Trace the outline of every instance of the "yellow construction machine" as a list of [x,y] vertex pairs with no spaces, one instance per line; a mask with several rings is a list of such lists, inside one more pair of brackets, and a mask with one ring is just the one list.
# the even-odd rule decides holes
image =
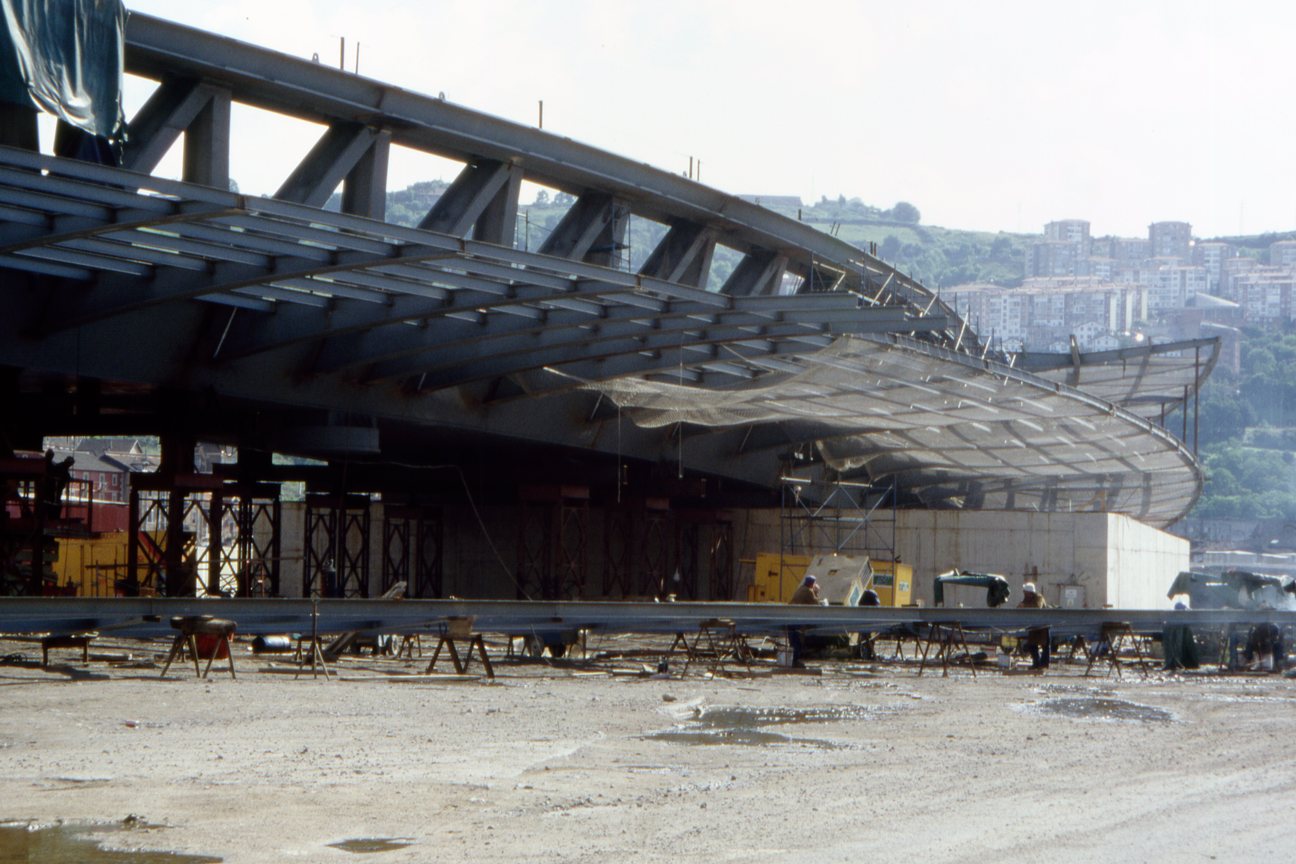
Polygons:
[[824,597],[833,605],[859,605],[864,591],[870,589],[876,592],[881,606],[903,606],[912,603],[912,566],[900,562],[837,554],[815,555],[797,555],[763,552],[748,561],[754,564],[753,579],[747,590],[747,599],[751,602],[788,602],[797,587],[806,575],[814,575]]

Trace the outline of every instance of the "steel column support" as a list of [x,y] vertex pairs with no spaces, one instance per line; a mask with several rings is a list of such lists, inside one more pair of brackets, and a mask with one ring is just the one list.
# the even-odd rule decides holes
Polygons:
[[190,78],[167,77],[163,81],[129,122],[129,134],[123,149],[122,167],[138,172],[151,173],[181,136],[218,94],[223,93],[219,89]]
[[343,186],[342,205],[343,212],[376,220],[385,220],[385,211],[391,136],[390,132],[382,130],[375,135],[371,144],[346,176]]
[[183,179],[188,182],[214,187],[221,190],[229,189],[230,171],[230,121],[232,97],[230,91],[213,89],[211,97],[190,123],[185,132]]
[[778,293],[788,262],[787,256],[768,252],[753,252],[744,257],[721,288],[721,293],[734,296],[761,295],[774,295]]
[[275,194],[274,198],[315,207],[322,207],[341,183],[350,176],[366,153],[370,152],[382,133],[377,129],[353,123],[335,123],[328,128]]
[[701,224],[679,220],[674,222],[640,269],[639,274],[696,287],[705,287],[710,271],[716,242],[714,232]]
[[520,502],[518,511],[517,556],[517,585],[518,599],[542,599],[551,582],[552,564],[551,538],[552,507],[546,503],[525,501]]
[[564,497],[558,508],[558,535],[555,547],[557,554],[555,573],[556,599],[579,599],[583,597],[587,580],[588,562],[589,502],[587,493],[584,497]]
[[487,159],[478,159],[468,163],[419,224],[419,228],[466,238],[475,229],[477,239],[512,247],[522,171],[516,164]]
[[563,217],[541,246],[541,254],[570,258],[601,266],[616,266],[620,251],[624,246],[629,210],[612,196],[604,193],[589,192],[582,195]]
[[269,485],[238,485],[224,487],[218,491],[212,509],[219,514],[221,533],[219,545],[213,544],[212,556],[220,561],[214,589],[209,585],[209,592],[217,591],[223,596],[251,597],[256,596],[279,596],[281,506],[278,487]]

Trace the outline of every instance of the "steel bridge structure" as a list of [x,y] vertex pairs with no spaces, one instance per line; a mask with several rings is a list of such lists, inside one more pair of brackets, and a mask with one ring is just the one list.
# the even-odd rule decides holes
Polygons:
[[[547,519],[557,526],[600,486],[604,502],[620,501],[629,465],[639,466],[637,497],[774,502],[789,465],[819,475],[899,485],[907,504],[1111,510],[1163,527],[1187,512],[1201,490],[1202,474],[1193,454],[1145,408],[1189,405],[1216,360],[1214,340],[1019,363],[992,350],[940,297],[892,266],[835,237],[687,178],[446,101],[137,13],[127,20],[125,70],[157,85],[130,123],[121,166],[104,166],[0,146],[0,390],[9,441],[30,444],[49,434],[159,434],[172,513],[184,489],[238,482],[245,488],[292,473],[271,464],[271,452],[346,458],[351,466],[315,488],[344,503],[352,490],[407,486],[406,504],[419,504],[403,466],[473,466],[471,483],[523,502],[522,488],[543,487]],[[237,103],[318,124],[321,135],[272,196],[231,192],[231,108]],[[417,226],[386,220],[387,167],[394,145],[454,159],[463,169]],[[538,249],[519,244],[516,230],[523,179],[571,194],[575,202]],[[229,477],[197,481],[185,446],[196,439],[238,444],[241,464]],[[567,596],[594,580],[561,577],[562,527],[545,534],[546,562],[533,582],[540,596]],[[660,225],[661,240],[636,270],[621,255],[632,218]],[[349,550],[336,532],[312,559],[307,591]],[[172,147],[183,146],[183,175],[178,181],[153,174]],[[713,261],[724,250],[738,261],[726,279],[713,278]],[[439,563],[426,565],[427,597],[441,592]],[[323,523],[344,525],[347,505],[338,503]],[[340,211],[324,206],[340,190]]]

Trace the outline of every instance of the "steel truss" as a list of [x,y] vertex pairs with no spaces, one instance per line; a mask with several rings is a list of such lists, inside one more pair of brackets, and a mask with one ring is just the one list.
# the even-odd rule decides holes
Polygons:
[[303,577],[303,597],[368,598],[370,589],[370,498],[366,495],[338,495],[308,492],[306,500],[306,535]]
[[270,484],[229,484],[209,475],[182,475],[177,477],[134,475],[129,500],[127,562],[126,576],[119,588],[126,596],[153,595],[180,597],[203,593],[214,596],[278,596],[280,584],[280,535],[281,515],[278,486]]
[[385,505],[383,509],[383,556],[382,591],[386,592],[399,582],[406,582],[406,596],[429,599],[443,596],[443,562],[444,518],[441,508],[404,505]]

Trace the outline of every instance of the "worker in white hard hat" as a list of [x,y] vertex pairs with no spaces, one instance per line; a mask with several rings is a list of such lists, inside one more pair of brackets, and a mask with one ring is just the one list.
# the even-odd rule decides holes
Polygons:
[[[808,574],[794,592],[789,603],[795,605],[819,605],[821,601],[821,592],[815,576]],[[804,645],[803,626],[789,626],[788,631],[788,639],[792,654],[792,667],[797,668],[804,668],[802,657]]]
[[[1028,630],[1026,635],[1025,644],[1032,656],[1032,669],[1047,669],[1050,663],[1051,643],[1049,627],[1036,627]],[[1017,608],[1027,608],[1044,609],[1049,607],[1042,594],[1038,593],[1036,584],[1032,582],[1025,582],[1022,587],[1023,597]]]

